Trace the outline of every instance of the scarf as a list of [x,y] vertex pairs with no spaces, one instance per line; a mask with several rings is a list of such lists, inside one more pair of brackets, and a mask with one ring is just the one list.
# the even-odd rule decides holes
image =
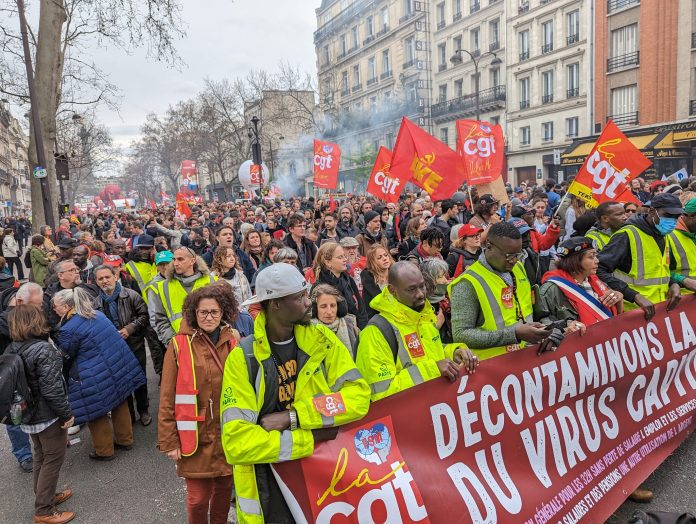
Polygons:
[[110,319],[117,329],[121,329],[118,313],[118,306],[117,302],[121,289],[121,285],[117,282],[114,292],[110,295],[106,295],[103,290],[100,289],[100,298],[106,307],[104,311],[107,317]]
[[232,267],[229,271],[219,276],[227,280],[232,280],[235,278],[236,274],[236,268]]
[[[546,272],[542,280],[543,282],[550,281],[557,285],[578,314],[578,320],[588,326],[609,318],[617,314],[617,307],[607,308],[580,286],[571,275],[561,269]],[[602,297],[609,288],[595,275],[590,275],[588,279],[590,286],[597,296]]]
[[356,339],[355,331],[350,330],[345,318],[338,318],[329,324],[325,324],[316,319],[312,319],[310,323],[317,325],[323,325],[332,331],[353,355]]

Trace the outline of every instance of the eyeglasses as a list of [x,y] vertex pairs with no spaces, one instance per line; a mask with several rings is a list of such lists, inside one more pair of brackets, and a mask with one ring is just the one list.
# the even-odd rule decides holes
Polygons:
[[213,319],[218,319],[222,316],[222,311],[220,310],[197,310],[196,312],[198,317],[204,319],[208,318],[209,317]]
[[511,253],[505,253],[500,247],[496,245],[491,242],[489,242],[489,244],[499,250],[504,256],[507,262],[512,262],[516,260],[517,260],[523,256],[523,252]]

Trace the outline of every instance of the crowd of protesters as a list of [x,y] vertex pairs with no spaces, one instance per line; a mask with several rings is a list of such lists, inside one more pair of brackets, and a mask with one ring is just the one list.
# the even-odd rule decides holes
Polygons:
[[[58,508],[73,492],[55,492],[68,436],[86,424],[93,444],[90,459],[109,462],[134,445],[133,423],[152,424],[146,375],[146,347],[159,380],[158,449],[177,463],[177,474],[186,479],[189,523],[225,522],[233,498],[242,522],[293,522],[267,463],[310,455],[315,442],[335,437],[334,427],[363,417],[370,403],[439,376],[453,381],[462,373],[474,373],[482,361],[538,343],[540,352],[556,350],[566,335],[638,306],[650,317],[657,302],[668,300],[673,308],[682,294],[696,289],[696,181],[645,183],[637,178],[631,190],[641,204],[608,202],[591,211],[555,181],[507,188],[507,198],[462,191],[435,203],[425,192],[406,192],[396,204],[351,194],[339,199],[292,198],[285,201],[192,204],[190,217],[181,217],[171,206],[131,213],[103,212],[62,217],[56,231],[42,225],[33,237],[25,217],[5,223],[0,262],[0,350],[22,356],[35,401],[21,425],[7,426],[13,450],[22,470],[34,473],[35,522],[60,524],[76,515]],[[346,409],[328,421],[312,407],[312,397],[341,393]],[[637,274],[634,259],[654,260],[654,275]],[[301,370],[312,364],[321,372],[297,389]],[[637,489],[636,500],[650,500],[651,492]],[[23,264],[30,270],[24,284]]]

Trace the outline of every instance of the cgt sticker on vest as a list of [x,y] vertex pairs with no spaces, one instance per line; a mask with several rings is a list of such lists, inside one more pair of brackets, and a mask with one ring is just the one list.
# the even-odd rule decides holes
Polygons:
[[384,523],[429,524],[428,512],[417,485],[399,449],[391,417],[387,416],[369,422],[349,431],[340,431],[336,440],[324,442],[316,448],[313,455],[300,461],[306,482],[313,520],[318,524],[342,523],[355,524],[362,522]]
[[513,307],[513,286],[509,286],[501,289],[501,303],[505,308],[509,309]]
[[417,333],[415,332],[410,334],[406,335],[405,339],[407,348],[409,353],[412,358],[416,358],[423,357],[425,354],[423,346]]
[[333,394],[317,396],[313,398],[313,403],[316,410],[318,412],[322,415],[328,417],[334,417],[346,413],[346,409],[341,392],[333,393]]

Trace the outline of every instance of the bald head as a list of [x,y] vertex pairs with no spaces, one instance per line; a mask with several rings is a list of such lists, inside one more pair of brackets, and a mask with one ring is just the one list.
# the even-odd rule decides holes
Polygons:
[[416,311],[420,312],[425,305],[426,295],[426,287],[424,279],[418,266],[411,262],[402,261],[394,263],[390,268],[388,276],[388,286],[390,292],[398,302]]

